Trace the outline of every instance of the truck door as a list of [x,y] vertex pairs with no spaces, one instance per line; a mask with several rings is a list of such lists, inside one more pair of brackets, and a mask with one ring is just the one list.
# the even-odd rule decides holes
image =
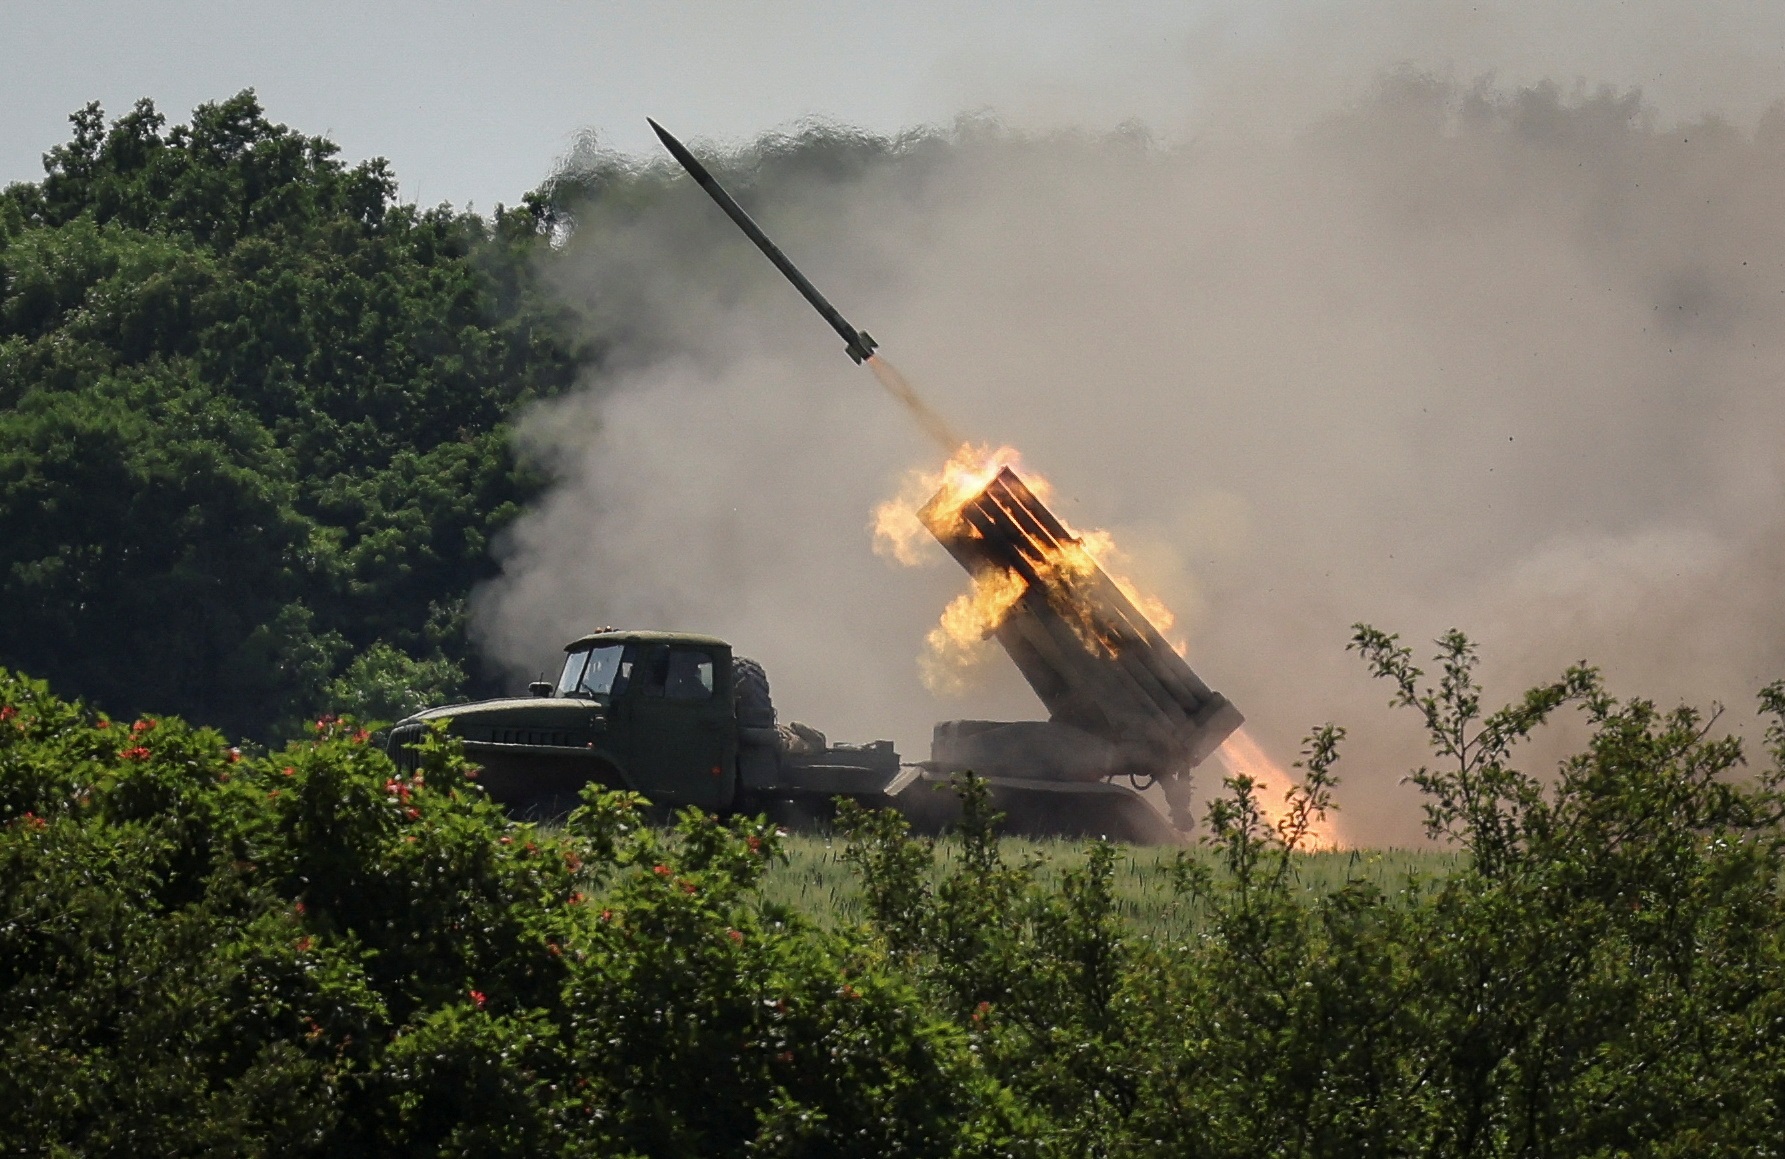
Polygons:
[[656,802],[719,810],[731,805],[736,775],[728,759],[730,705],[714,694],[719,667],[709,650],[688,645],[633,645],[640,649],[623,696],[631,719],[629,766],[637,789]]

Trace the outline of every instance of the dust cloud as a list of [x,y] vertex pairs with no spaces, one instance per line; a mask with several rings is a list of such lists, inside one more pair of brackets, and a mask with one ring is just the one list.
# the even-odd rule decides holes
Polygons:
[[[1053,482],[1064,519],[1113,531],[1132,578],[1175,610],[1193,667],[1245,711],[1254,737],[1286,764],[1309,729],[1329,719],[1349,726],[1338,797],[1353,841],[1403,844],[1420,838],[1418,797],[1399,780],[1423,755],[1417,734],[1344,647],[1354,620],[1397,631],[1417,648],[1453,624],[1479,640],[1493,703],[1581,658],[1603,666],[1614,694],[1729,705],[1728,724],[1753,733],[1753,692],[1785,672],[1785,389],[1785,109],[1740,121],[1661,114],[1631,88],[1463,80],[1409,66],[1368,73],[1345,101],[1302,112],[1296,133],[1251,132],[1243,100],[1205,100],[1180,141],[1158,142],[1142,131],[1014,131],[980,118],[886,143],[821,126],[730,154],[719,175],[852,322],[867,327],[962,437],[1011,444]],[[521,444],[554,484],[500,546],[504,574],[475,597],[475,626],[488,655],[525,676],[552,666],[561,643],[599,623],[711,631],[767,664],[779,710],[846,740],[893,737],[908,760],[927,756],[930,725],[947,717],[1035,718],[1041,706],[1001,656],[958,698],[928,693],[917,668],[927,632],[967,580],[938,550],[934,567],[901,569],[874,555],[868,518],[913,466],[937,466],[939,451],[688,181],[591,152],[578,161],[583,201],[552,264],[603,355],[585,390],[527,414]]]

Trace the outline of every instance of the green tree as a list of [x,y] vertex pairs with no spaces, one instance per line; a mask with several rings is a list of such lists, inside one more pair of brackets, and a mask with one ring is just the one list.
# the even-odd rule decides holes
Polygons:
[[32,612],[0,622],[0,659],[39,672],[119,712],[178,711],[269,740],[357,689],[401,653],[427,691],[478,683],[459,611],[471,586],[494,571],[487,545],[534,489],[509,452],[506,419],[529,400],[563,391],[587,359],[566,313],[540,285],[540,257],[549,251],[539,212],[525,208],[480,216],[397,204],[394,179],[382,159],[345,166],[332,143],[270,122],[247,91],[170,128],[147,100],[109,124],[96,104],[73,115],[73,138],[45,155],[45,179],[0,193],[0,598]]

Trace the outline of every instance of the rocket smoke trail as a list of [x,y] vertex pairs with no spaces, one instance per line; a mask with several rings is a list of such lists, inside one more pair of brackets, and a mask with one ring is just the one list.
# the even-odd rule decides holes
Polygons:
[[866,362],[884,388],[903,405],[926,434],[948,455],[953,455],[965,442],[952,428],[945,419],[925,402],[901,373],[881,356],[876,354],[869,357]]

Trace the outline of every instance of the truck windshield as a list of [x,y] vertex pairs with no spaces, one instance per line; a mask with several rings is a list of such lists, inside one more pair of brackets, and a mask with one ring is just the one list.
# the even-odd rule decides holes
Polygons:
[[615,677],[619,670],[623,646],[615,644],[594,647],[569,653],[558,686],[559,696],[608,696],[611,692]]

